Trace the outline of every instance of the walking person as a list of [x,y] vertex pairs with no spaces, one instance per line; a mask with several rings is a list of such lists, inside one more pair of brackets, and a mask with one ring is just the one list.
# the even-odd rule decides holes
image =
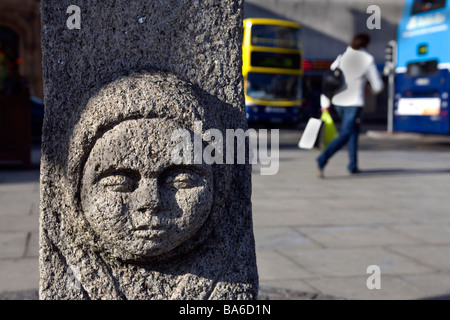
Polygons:
[[375,64],[374,57],[367,51],[370,41],[369,35],[365,34],[356,34],[345,52],[336,59],[331,66],[331,71],[339,66],[345,78],[345,83],[340,91],[333,96],[331,100],[323,94],[321,96],[321,107],[323,111],[328,108],[333,104],[342,121],[339,135],[325,149],[316,160],[317,161],[318,177],[324,178],[324,169],[330,158],[343,147],[348,143],[349,161],[347,169],[352,175],[360,172],[358,165],[358,138],[360,130],[361,117],[364,104],[365,92],[367,81],[369,82],[373,94],[378,94],[383,90],[384,86]]

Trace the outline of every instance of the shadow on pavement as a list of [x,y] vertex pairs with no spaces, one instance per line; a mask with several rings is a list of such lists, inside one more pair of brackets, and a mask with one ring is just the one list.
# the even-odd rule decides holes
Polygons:
[[450,169],[404,169],[398,168],[396,169],[373,169],[361,170],[361,172],[357,174],[351,174],[343,176],[327,176],[326,179],[350,179],[371,177],[390,176],[388,177],[397,176],[411,175],[446,174],[450,174]]
[[447,295],[444,295],[428,297],[421,299],[422,300],[450,300],[450,294],[445,294]]

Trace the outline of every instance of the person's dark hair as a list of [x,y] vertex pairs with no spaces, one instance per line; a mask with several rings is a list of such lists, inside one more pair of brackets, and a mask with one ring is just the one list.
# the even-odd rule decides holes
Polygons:
[[367,48],[370,42],[370,37],[368,34],[362,33],[354,36],[352,41],[350,45],[353,49],[358,50],[362,48]]

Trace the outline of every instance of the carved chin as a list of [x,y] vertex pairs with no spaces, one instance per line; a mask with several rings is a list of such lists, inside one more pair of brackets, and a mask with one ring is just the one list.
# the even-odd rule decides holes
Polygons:
[[[194,229],[192,225],[187,229],[183,230],[172,226],[161,227],[156,229],[152,228],[141,228],[137,230],[127,230],[127,232],[122,232],[113,236],[111,233],[98,235],[98,241],[93,245],[100,252],[107,252],[109,257],[128,262],[133,262],[159,260],[164,261],[180,254],[189,252],[192,248],[202,243],[207,237],[212,229],[211,223],[205,222]],[[205,220],[208,220],[208,215]]]

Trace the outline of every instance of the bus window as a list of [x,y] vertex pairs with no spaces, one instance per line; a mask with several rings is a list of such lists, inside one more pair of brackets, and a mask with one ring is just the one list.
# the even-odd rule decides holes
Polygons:
[[435,74],[438,72],[438,64],[437,60],[428,60],[430,61],[425,61],[410,63],[407,66],[407,75],[411,77],[416,77]]
[[259,25],[257,24],[252,26],[252,34],[251,41],[253,46],[275,47],[282,48],[288,48],[299,49],[300,37],[300,33],[299,29],[290,27],[275,25]]
[[265,52],[253,51],[251,54],[251,65],[257,67],[282,68],[296,69],[300,68],[300,54],[275,53],[271,52]]
[[446,0],[415,0],[413,5],[412,14],[413,15],[420,13],[427,12],[438,9],[444,8],[446,5]]
[[247,95],[251,98],[265,100],[275,100],[280,99],[284,100],[293,99],[300,99],[302,96],[302,90],[301,77],[292,75],[271,74],[253,73],[249,73],[247,77]]

